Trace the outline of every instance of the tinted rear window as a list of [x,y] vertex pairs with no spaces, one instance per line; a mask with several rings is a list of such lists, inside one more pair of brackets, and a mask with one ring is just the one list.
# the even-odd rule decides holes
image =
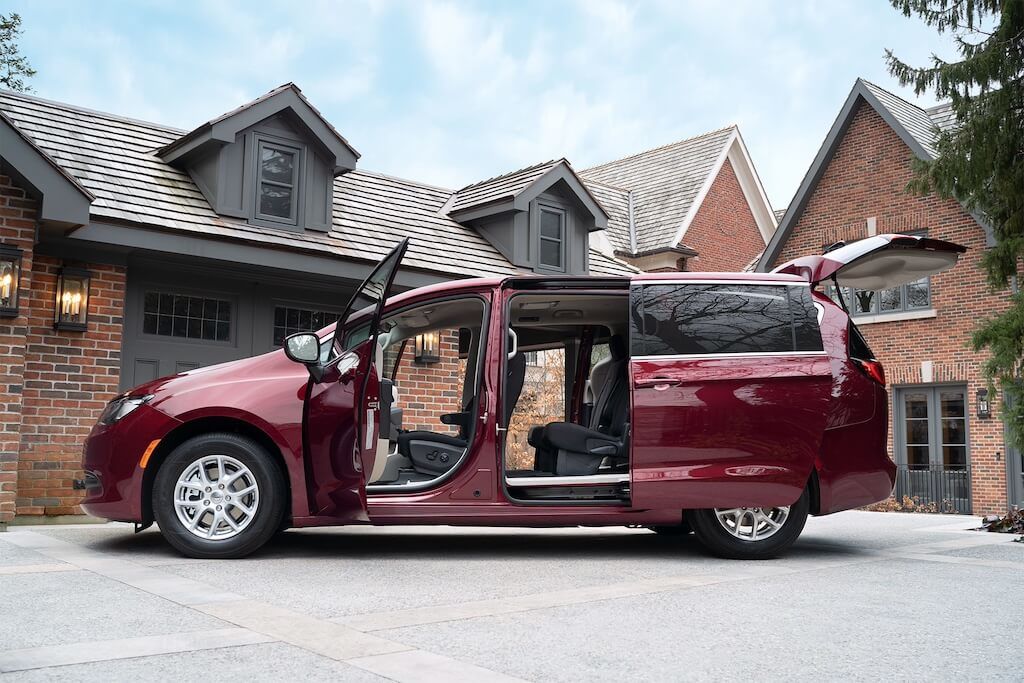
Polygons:
[[850,320],[849,327],[849,354],[851,358],[863,360],[874,360],[875,356],[856,326]]
[[633,355],[718,354],[807,351],[821,351],[822,347],[816,312],[807,286],[738,284],[688,284],[650,285],[633,290],[631,304],[631,342]]

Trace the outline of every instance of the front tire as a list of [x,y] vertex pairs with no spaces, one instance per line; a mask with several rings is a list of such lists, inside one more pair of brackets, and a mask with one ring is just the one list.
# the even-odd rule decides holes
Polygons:
[[786,551],[797,539],[803,530],[809,510],[809,496],[806,489],[792,506],[771,508],[753,508],[709,509],[688,511],[687,518],[698,540],[712,553],[722,558],[759,560],[774,558]]
[[165,539],[178,551],[192,558],[213,559],[239,558],[250,554],[266,543],[280,527],[283,518],[286,493],[284,478],[268,452],[253,440],[232,433],[215,433],[194,437],[175,448],[162,464],[156,476],[152,498],[154,516]]

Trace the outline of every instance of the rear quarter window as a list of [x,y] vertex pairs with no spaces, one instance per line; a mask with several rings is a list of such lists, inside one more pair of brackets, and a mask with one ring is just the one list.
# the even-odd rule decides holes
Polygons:
[[631,350],[634,355],[689,355],[751,353],[781,353],[797,351],[822,351],[822,344],[815,311],[808,286],[734,284],[694,284],[651,285],[634,288],[631,299]]
[[868,345],[866,341],[852,320],[849,323],[849,330],[848,334],[849,342],[849,354],[851,358],[862,360],[875,360],[874,354]]

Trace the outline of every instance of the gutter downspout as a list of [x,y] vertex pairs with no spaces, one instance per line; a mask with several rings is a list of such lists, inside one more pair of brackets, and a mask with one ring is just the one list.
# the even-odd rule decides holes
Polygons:
[[637,252],[637,245],[634,215],[634,195],[632,190],[628,190],[627,193],[628,217],[629,241],[631,253],[635,255]]

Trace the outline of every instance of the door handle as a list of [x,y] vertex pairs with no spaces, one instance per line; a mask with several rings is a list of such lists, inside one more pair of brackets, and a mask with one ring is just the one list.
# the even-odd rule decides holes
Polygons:
[[649,379],[639,380],[635,383],[637,388],[653,388],[657,390],[664,390],[671,386],[676,386],[680,384],[681,380],[675,378],[663,377],[655,377]]

